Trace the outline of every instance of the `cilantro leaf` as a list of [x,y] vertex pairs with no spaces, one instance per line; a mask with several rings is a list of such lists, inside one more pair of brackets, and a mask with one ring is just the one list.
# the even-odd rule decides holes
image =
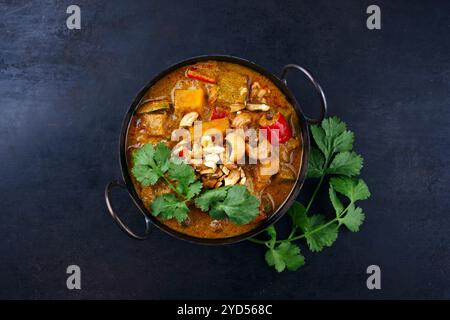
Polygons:
[[170,150],[164,142],[159,142],[155,149],[154,158],[154,160],[161,173],[165,173],[168,170],[171,156],[171,154]]
[[163,219],[170,219],[174,218],[178,221],[181,222],[185,220],[189,211],[189,209],[184,201],[177,199],[175,195],[171,193],[168,193],[158,197],[151,203],[151,207],[152,213],[155,216],[161,217]]
[[291,271],[295,271],[300,267],[304,265],[305,261],[304,256],[301,255],[299,247],[293,244],[288,242],[284,242],[274,248],[269,248],[265,255],[265,260],[269,266],[274,266],[277,271],[280,272],[284,271],[286,268]]
[[239,185],[234,185],[232,188],[226,187],[205,191],[195,202],[197,207],[198,207],[204,211],[206,211],[210,208],[209,214],[216,219],[221,219],[228,217],[234,224],[246,224],[253,220],[259,214],[259,200],[249,192],[245,186]]
[[331,117],[323,120],[321,125],[327,137],[335,137],[341,134],[346,131],[346,124],[336,117]]
[[250,222],[258,215],[259,211],[259,200],[249,192],[245,186],[239,185],[235,185],[228,190],[226,198],[222,202],[218,202],[213,205],[215,210],[224,211],[230,220],[231,221],[236,224],[245,224]]
[[227,214],[223,210],[213,207],[209,212],[210,217],[216,220],[222,220],[227,218]]
[[320,215],[312,215],[308,220],[308,224],[306,230],[305,235],[309,249],[314,252],[321,251],[324,247],[328,247],[332,245],[336,240],[338,236],[338,227],[335,222],[327,225],[324,216]]
[[362,179],[356,180],[351,178],[345,177],[334,177],[329,180],[331,184],[336,191],[344,195],[349,198],[352,203],[359,200],[364,200],[369,198],[371,194],[366,184]]
[[186,197],[189,201],[190,200],[200,193],[203,186],[201,182],[199,181],[197,181],[189,185],[189,187],[186,193]]
[[350,231],[355,232],[359,231],[360,225],[364,222],[365,218],[363,211],[360,207],[354,207],[356,206],[352,203],[351,203],[347,212],[344,217],[339,219],[340,223],[344,224]]
[[155,150],[152,144],[145,144],[142,148],[135,150],[132,155],[133,163],[132,173],[137,180],[145,186],[149,186],[155,184],[159,178],[159,173],[156,165],[154,161]]
[[189,188],[190,184],[194,182],[196,179],[195,173],[193,168],[185,162],[180,160],[181,161],[171,161],[169,167],[169,178],[177,182],[176,189],[178,193],[185,195],[188,193]]
[[353,147],[354,135],[352,132],[347,130],[346,124],[336,117],[332,117],[323,120],[320,127],[319,125],[311,126],[311,131],[314,139],[316,143],[319,148],[323,153],[326,159],[331,159],[332,155],[336,152],[350,151]]
[[337,195],[331,184],[330,185],[329,190],[329,194],[330,200],[336,213],[336,216],[340,215],[343,212],[344,208],[342,203],[337,196]]
[[155,150],[152,144],[145,144],[145,145],[138,149],[133,152],[132,156],[134,165],[154,166],[154,161],[153,161]]
[[327,170],[327,173],[332,174],[338,174],[347,176],[351,177],[359,174],[363,164],[363,160],[362,157],[354,152],[344,151],[346,152],[341,152],[336,155]]
[[347,130],[342,132],[342,133],[335,137],[334,144],[335,151],[340,152],[351,151],[353,147],[354,137],[354,133],[348,130]]
[[150,167],[145,165],[135,165],[132,170],[132,172],[135,177],[137,181],[139,181],[142,185],[147,186],[153,185],[158,181],[159,177],[158,173]]
[[313,125],[312,127],[311,125],[311,130],[314,140],[319,148],[323,153],[323,154],[327,156],[330,153],[328,143],[325,132],[322,127],[321,127],[317,125]]
[[198,197],[195,200],[195,205],[203,211],[206,211],[204,212],[209,211],[211,206],[220,201],[224,200],[227,195],[227,192],[228,188],[224,187],[220,187],[222,188],[212,189],[208,190],[204,192]]
[[269,245],[270,248],[274,248],[275,243],[276,239],[276,234],[277,236],[276,230],[274,226],[275,225],[271,225],[265,230],[270,237],[270,240],[268,241]]
[[291,207],[289,208],[288,213],[292,220],[293,224],[299,227],[303,230],[306,230],[308,222],[308,219],[306,215],[306,210],[304,206],[299,202],[295,201]]
[[323,174],[323,168],[325,160],[320,150],[315,147],[312,147],[311,149],[309,162],[308,171],[308,177],[311,178],[317,178],[322,176]]

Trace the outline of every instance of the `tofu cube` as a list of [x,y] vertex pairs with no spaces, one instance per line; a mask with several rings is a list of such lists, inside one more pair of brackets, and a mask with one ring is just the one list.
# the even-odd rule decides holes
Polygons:
[[204,104],[205,100],[204,93],[202,89],[176,89],[174,95],[174,107],[175,113],[179,114],[183,114],[194,111],[200,114],[203,112]]
[[143,114],[141,117],[142,124],[145,129],[147,134],[151,136],[165,136],[166,134],[166,130],[165,123],[167,123],[167,114],[165,113],[151,113],[147,114]]

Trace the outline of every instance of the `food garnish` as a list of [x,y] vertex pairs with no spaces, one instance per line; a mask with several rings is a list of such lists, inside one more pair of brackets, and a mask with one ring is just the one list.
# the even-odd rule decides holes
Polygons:
[[[311,148],[308,172],[308,178],[318,178],[319,181],[306,207],[296,200],[288,212],[292,222],[292,230],[286,239],[278,239],[274,225],[265,230],[269,240],[249,239],[253,242],[267,246],[265,259],[268,265],[273,267],[279,272],[286,270],[296,270],[304,264],[305,260],[298,245],[294,244],[295,240],[305,239],[308,247],[313,252],[318,252],[331,245],[337,240],[339,228],[343,225],[352,232],[357,232],[365,219],[364,213],[361,207],[357,206],[356,202],[370,198],[370,192],[365,182],[361,179],[357,178],[363,165],[363,158],[353,151],[354,133],[348,130],[346,124],[336,117],[324,119],[320,126],[316,125],[311,126],[311,131],[316,145]],[[329,186],[328,190],[330,201],[335,211],[335,216],[331,220],[320,214],[309,215],[311,207],[322,184],[328,175],[333,175],[329,180]],[[341,196],[346,199],[345,204],[341,200]]]
[[259,213],[259,200],[242,185],[236,185],[223,187],[206,191],[199,195],[203,187],[202,182],[197,180],[194,169],[190,165],[179,159],[172,159],[170,150],[163,141],[155,147],[151,144],[146,144],[133,152],[133,161],[134,165],[132,172],[137,181],[146,186],[154,185],[162,178],[173,192],[161,195],[155,198],[150,207],[152,214],[165,220],[174,218],[181,223],[187,219],[189,210],[188,202],[193,200],[198,208],[208,213],[214,219],[218,220],[227,218],[235,224],[246,224],[253,220]]

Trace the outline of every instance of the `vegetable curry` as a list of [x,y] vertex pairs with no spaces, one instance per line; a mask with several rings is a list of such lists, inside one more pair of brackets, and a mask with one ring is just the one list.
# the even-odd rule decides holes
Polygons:
[[[127,162],[136,192],[149,211],[167,226],[182,233],[201,238],[223,238],[235,236],[251,230],[276,211],[289,195],[299,174],[303,152],[299,123],[296,112],[285,96],[269,79],[253,70],[237,64],[219,61],[205,61],[177,69],[156,82],[144,95],[132,118],[127,137]],[[275,170],[263,170],[271,167]]]

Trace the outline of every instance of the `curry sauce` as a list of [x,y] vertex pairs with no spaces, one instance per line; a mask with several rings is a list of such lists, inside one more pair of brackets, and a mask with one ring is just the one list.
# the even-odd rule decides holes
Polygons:
[[[233,63],[218,61],[205,61],[177,69],[156,82],[145,94],[132,117],[127,137],[127,162],[135,189],[145,207],[149,208],[154,199],[163,194],[172,192],[168,185],[161,180],[152,185],[146,186],[135,179],[131,173],[133,166],[132,153],[147,143],[156,144],[164,140],[175,156],[181,158],[195,170],[196,179],[202,182],[203,190],[210,190],[227,186],[240,185],[244,186],[260,201],[259,212],[251,222],[244,224],[236,224],[227,219],[215,219],[195,206],[192,200],[188,202],[189,211],[187,219],[181,222],[175,219],[164,220],[158,217],[160,221],[172,229],[191,236],[202,238],[223,238],[235,236],[251,230],[276,211],[289,195],[299,174],[303,150],[299,123],[296,112],[285,96],[269,79],[249,68]],[[200,120],[203,125],[202,136],[198,139],[172,141],[174,131],[182,127],[192,133]],[[216,129],[220,132],[235,130],[232,138],[229,132],[222,142],[209,135],[205,127]],[[264,129],[267,135],[257,135],[253,145],[250,137],[241,134],[251,129],[257,130]],[[278,170],[270,174],[262,174],[263,169],[276,162]],[[244,149],[240,150],[233,143],[241,143]],[[200,161],[193,156],[200,153]]]

